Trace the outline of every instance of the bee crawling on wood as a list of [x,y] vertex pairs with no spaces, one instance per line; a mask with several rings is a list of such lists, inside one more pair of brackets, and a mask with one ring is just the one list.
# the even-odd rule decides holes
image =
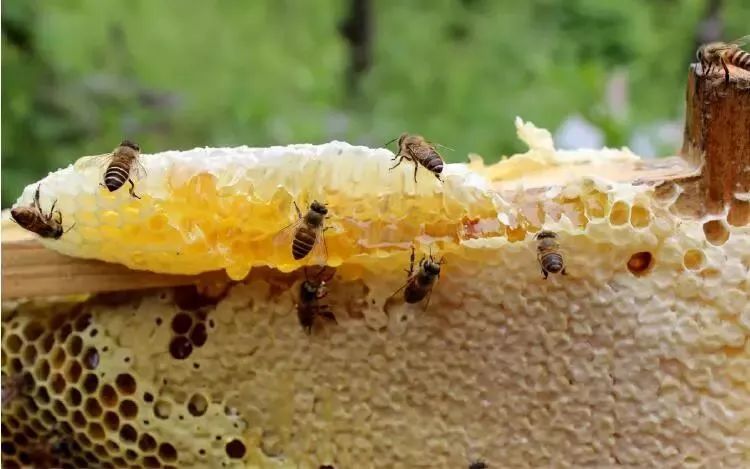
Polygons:
[[[393,160],[399,160],[389,170],[395,169],[405,159],[414,163],[414,178],[415,184],[419,165],[423,166],[433,174],[436,178],[442,182],[441,175],[445,163],[443,159],[436,149],[436,145],[429,142],[421,136],[417,135],[411,135],[407,133],[402,133],[398,139],[398,145],[399,149],[398,153],[394,156]],[[386,146],[396,140],[396,138],[387,143]]]
[[321,301],[327,294],[325,287],[326,282],[330,280],[336,272],[332,271],[331,275],[324,279],[321,277],[325,267],[324,265],[314,280],[310,280],[307,276],[307,271],[305,268],[305,280],[301,283],[297,307],[297,313],[299,322],[302,328],[309,334],[311,333],[316,317],[322,317],[337,323],[335,315],[331,312],[328,305],[321,303]]
[[132,179],[139,179],[145,176],[146,172],[140,161],[140,145],[129,140],[123,140],[118,147],[114,149],[111,153],[96,155],[83,158],[75,164],[76,168],[83,169],[93,164],[97,164],[103,166],[106,164],[103,180],[100,184],[105,187],[112,193],[122,187],[127,181],[130,185],[129,192],[132,197],[141,199],[134,191],[135,184]]
[[63,234],[72,229],[73,225],[66,230],[63,229],[62,222],[62,215],[60,211],[55,209],[56,201],[54,201],[48,214],[44,214],[39,203],[41,183],[36,189],[31,206],[21,207],[13,207],[11,210],[11,218],[23,228],[45,238],[59,239]]
[[547,280],[549,273],[559,273],[566,275],[563,256],[559,251],[558,234],[551,231],[543,230],[534,235],[537,242],[537,258],[541,266],[542,273]]
[[725,84],[729,82],[729,72],[727,64],[731,64],[745,70],[750,71],[750,54],[739,47],[750,43],[750,34],[729,43],[719,42],[715,42],[703,45],[697,49],[696,55],[701,64],[704,76],[708,76],[714,67],[721,65],[724,71]]
[[441,265],[445,263],[443,258],[436,262],[431,253],[428,258],[423,256],[418,265],[419,269],[416,273],[414,272],[415,250],[412,245],[410,260],[410,268],[406,270],[408,277],[406,283],[392,294],[390,298],[395,297],[401,290],[405,291],[403,296],[405,302],[411,304],[417,303],[427,298],[424,308],[425,311],[429,304],[433,288],[440,275],[441,269]]
[[274,244],[279,245],[288,245],[291,238],[291,252],[294,259],[299,260],[305,258],[308,254],[313,253],[312,257],[316,263],[324,264],[327,259],[327,249],[323,233],[327,228],[324,227],[324,222],[328,212],[326,205],[317,201],[314,201],[310,204],[309,211],[303,216],[295,201],[294,206],[298,216],[298,220],[289,225],[280,231],[274,238]]

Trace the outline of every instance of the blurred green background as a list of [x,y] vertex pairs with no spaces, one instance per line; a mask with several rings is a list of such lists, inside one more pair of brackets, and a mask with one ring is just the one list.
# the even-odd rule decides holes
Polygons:
[[[750,3],[746,0],[321,0],[189,1],[185,0],[69,1],[7,0],[2,2],[2,205],[11,205],[24,186],[83,155],[109,152],[124,136],[139,142],[146,153],[200,146],[262,145],[343,140],[377,147],[406,130],[456,149],[446,159],[462,161],[469,152],[480,153],[488,162],[521,149],[512,121],[517,114],[553,131],[564,146],[580,144],[635,145],[647,153],[674,153],[678,144],[687,67],[700,41],[735,38],[749,33]],[[566,122],[584,123],[584,133],[563,131]]]

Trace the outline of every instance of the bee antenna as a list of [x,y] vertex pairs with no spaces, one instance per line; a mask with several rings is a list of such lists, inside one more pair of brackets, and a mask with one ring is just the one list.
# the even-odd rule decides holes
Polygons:
[[383,146],[386,147],[400,138],[401,137],[397,137],[393,139],[384,144]]
[[68,229],[63,232],[66,233],[70,231],[74,226],[75,228],[76,222],[74,222]]
[[447,150],[452,151],[456,151],[453,148],[437,143],[436,142],[435,146],[438,146]]

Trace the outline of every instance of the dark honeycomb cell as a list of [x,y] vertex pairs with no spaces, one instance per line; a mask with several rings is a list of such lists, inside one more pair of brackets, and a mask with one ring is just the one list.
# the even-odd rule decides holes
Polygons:
[[37,397],[36,398],[40,404],[45,405],[49,403],[50,401],[50,397],[46,387],[41,386],[37,389],[35,397]]
[[103,414],[103,410],[100,404],[97,399],[93,397],[89,397],[86,401],[84,406],[84,410],[86,414],[89,418],[97,418]]
[[44,353],[49,353],[52,349],[54,345],[55,341],[54,337],[52,333],[46,333],[40,342],[41,352]]
[[60,369],[65,362],[66,358],[66,351],[60,346],[56,346],[53,350],[50,355],[50,362],[51,366],[55,369]]
[[80,405],[82,401],[82,396],[79,390],[75,388],[71,388],[67,390],[66,400],[66,404],[70,407],[76,407]]
[[136,417],[138,413],[138,409],[137,405],[134,401],[129,399],[126,399],[120,402],[119,411],[123,418],[131,419]]
[[86,368],[92,370],[97,368],[99,364],[100,359],[98,351],[95,347],[89,347],[85,352],[83,358],[83,363]]
[[27,366],[31,366],[35,363],[37,356],[37,351],[36,347],[32,344],[28,344],[23,350],[22,357],[24,362]]
[[114,467],[121,468],[119,467],[124,467],[128,464],[124,458],[118,456],[118,457],[113,458],[112,462],[114,466]]
[[94,451],[96,455],[97,455],[101,458],[106,458],[110,455],[109,454],[105,446],[101,444],[96,444],[94,447]]
[[225,447],[226,453],[230,458],[235,459],[241,459],[245,456],[246,450],[244,443],[236,439],[234,439],[227,443]]
[[67,342],[67,350],[70,356],[76,357],[80,354],[83,348],[83,341],[81,337],[77,335],[72,335]]
[[195,347],[201,347],[206,343],[207,339],[207,331],[205,325],[201,323],[196,324],[190,334],[190,339]]
[[145,432],[140,438],[138,444],[139,449],[144,452],[149,453],[154,451],[157,447],[156,441],[153,436]]
[[14,455],[16,452],[16,448],[14,444],[12,442],[8,441],[3,441],[0,445],[0,450],[4,454],[10,455]]
[[75,427],[80,428],[84,428],[86,425],[87,421],[84,415],[80,410],[77,410],[73,412],[72,418],[72,422]]
[[17,374],[20,373],[24,370],[24,366],[20,359],[19,358],[15,358],[10,361],[10,368],[12,372]]
[[206,412],[208,405],[207,399],[203,395],[199,394],[195,394],[190,397],[188,404],[188,410],[191,415],[196,417],[201,416]]
[[107,407],[114,407],[118,401],[118,397],[114,387],[108,384],[102,385],[99,393],[102,404]]
[[216,305],[223,297],[212,297],[201,294],[196,285],[189,285],[191,286],[178,287],[174,289],[174,302],[179,308],[188,311],[194,311],[204,307]]
[[121,439],[126,442],[131,443],[136,442],[138,436],[137,432],[134,427],[128,424],[124,424],[120,430],[119,434]]
[[63,418],[67,416],[67,407],[64,402],[58,399],[56,399],[53,403],[53,411],[58,417]]
[[126,395],[130,395],[135,393],[136,389],[136,382],[132,375],[128,373],[122,373],[117,376],[115,382],[117,388],[120,394]]
[[160,462],[159,461],[156,457],[152,456],[147,456],[143,458],[144,466],[147,468],[160,468],[161,466]]
[[51,376],[50,384],[52,391],[56,394],[62,394],[66,387],[66,383],[63,375],[59,373],[56,373]]
[[82,332],[92,324],[92,317],[90,313],[86,313],[76,318],[74,325],[75,331]]
[[192,325],[192,319],[190,315],[186,313],[180,312],[174,316],[171,325],[172,329],[175,334],[186,334],[190,329]]
[[150,392],[145,392],[143,398],[145,402],[149,403],[153,402],[154,398],[153,394],[149,393]]
[[70,362],[66,371],[66,377],[69,383],[77,383],[81,376],[83,369],[79,362],[74,360]]
[[83,447],[90,447],[92,446],[92,442],[85,433],[78,433],[76,436],[76,440],[78,444],[79,444]]
[[14,334],[9,334],[6,340],[5,339],[5,344],[7,348],[10,353],[18,353],[23,345],[23,340],[18,335]]
[[31,320],[33,321],[28,322],[24,328],[23,327],[22,335],[26,341],[30,342],[34,341],[41,336],[45,329],[43,325],[35,320]]
[[13,437],[14,443],[19,446],[27,446],[29,443],[28,438],[22,433],[16,433]]
[[99,423],[93,422],[89,424],[88,433],[93,440],[100,441],[105,438],[105,432],[102,426]]
[[131,449],[127,449],[125,452],[125,458],[130,461],[135,461],[138,457],[138,453],[135,451]]
[[103,421],[104,425],[111,431],[115,431],[119,428],[120,420],[118,414],[112,411],[108,411],[104,414]]
[[86,393],[91,394],[95,393],[98,387],[99,381],[97,376],[93,373],[88,373],[85,377],[83,381],[83,388]]
[[58,329],[57,334],[58,339],[60,342],[64,342],[72,332],[73,330],[73,326],[69,323],[65,323]]
[[167,443],[163,443],[159,445],[158,454],[161,459],[166,462],[173,462],[177,460],[177,452],[175,448],[171,444]]
[[177,336],[172,339],[170,343],[169,348],[171,354],[173,358],[181,360],[187,358],[191,354],[192,350],[192,345],[188,339],[182,336]]
[[37,381],[41,382],[46,381],[49,376],[50,372],[50,366],[47,360],[41,359],[37,364],[35,368],[34,375]]
[[652,266],[653,261],[653,257],[651,253],[647,251],[639,252],[632,255],[628,261],[627,266],[628,270],[635,276],[641,276],[647,274],[650,270]]

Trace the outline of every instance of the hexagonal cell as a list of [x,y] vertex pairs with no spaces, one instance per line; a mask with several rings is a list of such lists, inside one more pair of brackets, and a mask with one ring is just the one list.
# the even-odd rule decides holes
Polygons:
[[53,402],[52,406],[52,410],[59,418],[63,418],[67,417],[68,411],[67,412],[67,407],[64,402],[58,399],[57,399]]
[[136,417],[138,413],[138,407],[136,403],[132,400],[128,399],[125,399],[120,402],[119,408],[119,412],[122,417],[127,419],[131,419]]
[[207,409],[208,405],[208,401],[203,395],[199,394],[193,394],[190,398],[188,402],[188,410],[191,415],[196,417],[204,415]]
[[114,387],[109,384],[102,385],[99,393],[100,399],[103,405],[107,407],[113,407],[117,404],[118,400],[118,396],[116,391]]
[[622,201],[618,201],[613,204],[611,209],[609,218],[611,224],[617,226],[626,224],[629,220],[630,216],[630,206],[626,203]]
[[708,221],[703,224],[703,230],[707,241],[713,245],[720,246],[724,244],[729,239],[730,233],[723,220],[716,219]]
[[226,444],[225,448],[227,456],[233,459],[242,459],[246,453],[246,449],[245,445],[239,439],[234,439]]
[[36,381],[41,382],[46,381],[49,376],[50,372],[50,365],[48,361],[42,358],[36,365],[34,371],[34,377]]
[[48,392],[46,387],[40,386],[37,390],[36,394],[35,395],[36,400],[42,405],[47,405],[50,401],[51,400]]
[[25,326],[22,331],[22,335],[26,341],[30,342],[34,341],[41,336],[45,329],[43,325],[35,320],[33,320],[28,322]]
[[700,250],[696,249],[688,249],[684,254],[683,259],[683,263],[686,268],[690,270],[698,270],[704,265],[705,261],[705,257],[704,253]]
[[34,344],[29,343],[23,348],[22,357],[22,361],[28,366],[32,366],[35,362],[37,358],[37,350]]
[[145,456],[143,460],[144,466],[147,468],[160,468],[161,464],[157,458],[153,456]]
[[640,276],[647,274],[650,271],[653,264],[653,257],[651,253],[647,251],[641,251],[633,254],[627,262],[627,268],[633,275]]
[[176,450],[171,444],[167,443],[163,443],[159,445],[158,451],[158,455],[161,460],[165,462],[173,462],[177,460],[178,455]]
[[155,438],[149,434],[145,432],[140,438],[138,442],[138,446],[140,450],[146,453],[154,452],[157,447],[157,444]]
[[172,329],[175,334],[187,334],[190,329],[192,325],[192,319],[190,315],[184,312],[180,312],[175,315],[172,321],[171,325]]
[[83,369],[80,363],[76,360],[71,360],[68,365],[65,371],[65,375],[69,383],[74,384],[78,382],[81,376]]
[[18,353],[23,345],[23,341],[19,335],[13,334],[9,334],[5,340],[5,347],[9,353]]
[[130,395],[135,393],[136,389],[136,382],[132,375],[128,373],[124,373],[117,375],[115,382],[117,389],[121,395]]
[[631,225],[637,228],[643,228],[647,227],[650,223],[652,215],[649,209],[640,205],[635,205],[631,206],[630,221]]
[[93,370],[97,368],[100,361],[100,357],[98,351],[95,347],[90,347],[86,349],[86,350],[83,356],[83,364],[86,369]]
[[54,345],[55,341],[53,333],[48,333],[43,336],[39,343],[41,354],[49,353],[52,349]]
[[65,391],[66,385],[65,379],[61,373],[55,373],[50,377],[49,384],[51,389],[53,393],[57,394],[61,394]]
[[80,316],[75,320],[74,325],[74,329],[79,332],[82,332],[92,324],[92,315],[89,313],[85,313]]
[[117,413],[113,411],[108,411],[104,413],[103,422],[105,427],[111,431],[116,431],[119,427],[120,423],[120,419]]
[[86,417],[84,415],[80,410],[75,410],[72,415],[72,416],[71,420],[74,427],[81,428],[85,428],[87,423]]
[[103,427],[99,423],[95,422],[90,422],[88,428],[87,432],[94,441],[102,441],[105,437],[105,432]]
[[66,361],[66,352],[62,347],[58,345],[52,351],[50,355],[50,363],[53,369],[61,369]]
[[88,373],[83,380],[83,389],[86,393],[90,394],[94,394],[98,388],[99,382],[98,377],[93,373]]
[[103,410],[100,404],[97,399],[93,397],[89,397],[86,401],[84,405],[84,410],[88,418],[97,418],[103,414]]
[[65,399],[66,405],[69,407],[78,407],[82,401],[82,397],[81,393],[77,388],[72,387],[68,389]]
[[66,343],[66,349],[69,355],[73,357],[78,356],[81,352],[83,348],[83,339],[78,335],[71,335]]
[[135,443],[138,438],[138,434],[134,427],[129,424],[124,424],[120,430],[119,434],[120,438],[123,442],[130,443]]
[[63,342],[65,342],[70,334],[72,333],[73,329],[71,324],[69,323],[64,323],[57,331],[57,335],[58,341]]

